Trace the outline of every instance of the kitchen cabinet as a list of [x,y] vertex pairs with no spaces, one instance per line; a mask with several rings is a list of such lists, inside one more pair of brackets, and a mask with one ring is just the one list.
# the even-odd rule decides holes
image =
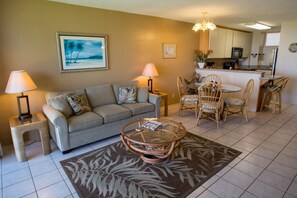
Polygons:
[[230,58],[231,56],[232,45],[233,35],[233,30],[226,29],[222,28],[217,28],[211,31],[210,30],[209,43],[209,49],[213,50],[213,54],[212,54],[208,57],[213,58]]
[[222,28],[217,28],[214,30],[210,31],[209,42],[209,49],[213,50],[213,54],[210,55],[209,58],[229,58],[231,57],[232,43],[233,34],[233,30],[226,29]]
[[251,52],[251,44],[252,38],[251,33],[246,32],[236,31],[234,29],[233,36],[233,42],[232,46],[235,47],[239,47],[243,48],[243,57],[249,57]]
[[239,47],[243,48],[243,57],[249,57],[249,56],[251,52],[251,40],[252,38],[251,33],[234,30],[222,28],[217,28],[209,32],[209,49],[213,50],[213,54],[210,55],[209,58],[231,58],[231,55],[232,47]]

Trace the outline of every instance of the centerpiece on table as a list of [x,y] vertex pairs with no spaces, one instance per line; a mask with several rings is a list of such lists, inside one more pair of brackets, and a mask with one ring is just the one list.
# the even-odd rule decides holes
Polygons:
[[197,59],[196,57],[197,64],[199,68],[204,68],[206,61],[209,55],[213,53],[213,52],[210,48],[206,53],[201,51],[201,50],[196,51]]

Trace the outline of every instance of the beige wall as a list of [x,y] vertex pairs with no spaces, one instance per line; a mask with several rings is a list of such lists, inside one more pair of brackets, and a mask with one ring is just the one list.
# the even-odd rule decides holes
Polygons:
[[[94,85],[101,83],[127,81],[137,78],[141,80],[142,84],[146,84],[146,79],[139,77],[146,63],[153,62],[157,66],[160,76],[154,79],[154,87],[169,94],[169,103],[178,102],[176,84],[176,77],[179,75],[187,77],[194,73],[194,50],[198,48],[198,34],[191,30],[193,24],[153,17],[75,6],[40,0],[11,0],[7,1],[0,1],[0,65],[1,69],[0,78],[0,140],[4,145],[12,143],[8,123],[8,118],[13,115],[17,115],[16,94],[5,94],[4,92],[8,77],[11,71],[23,69],[27,70],[37,85],[39,90],[28,92],[32,112],[41,111],[41,107],[44,102],[44,92],[50,90],[64,90]],[[79,72],[73,73],[60,73],[56,41],[56,31],[83,33],[95,33],[108,35],[109,70],[105,71]],[[177,43],[177,59],[162,59],[162,43]],[[175,98],[171,98],[174,93]]]
[[282,23],[280,41],[279,47],[278,58],[276,68],[276,74],[285,76],[289,77],[289,80],[287,86],[284,91],[283,93],[284,97],[283,96],[283,101],[290,103],[297,104],[297,91],[296,87],[297,81],[297,53],[291,53],[288,49],[290,44],[292,43],[296,43],[297,41],[297,21],[293,21],[295,22],[290,22]]

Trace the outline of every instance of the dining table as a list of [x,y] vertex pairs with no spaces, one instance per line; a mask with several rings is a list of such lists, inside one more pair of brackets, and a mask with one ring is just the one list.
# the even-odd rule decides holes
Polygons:
[[[221,86],[221,89],[223,93],[230,93],[239,92],[243,89],[241,87],[231,84],[227,84],[223,83]],[[196,94],[197,94],[199,87],[204,83],[194,83],[196,84],[191,84],[187,86],[191,91],[189,92]]]

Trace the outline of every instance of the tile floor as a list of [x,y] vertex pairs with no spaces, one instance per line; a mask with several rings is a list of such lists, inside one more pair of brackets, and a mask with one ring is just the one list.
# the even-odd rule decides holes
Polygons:
[[[193,112],[183,112],[179,118],[176,114],[178,105],[169,105],[169,118],[183,123],[188,131],[201,136],[236,149],[242,151],[242,154],[191,194],[187,197],[211,198],[226,197],[226,198],[235,197],[253,198],[254,197],[272,198],[276,197],[297,198],[297,105],[286,105],[281,114],[273,114],[268,110],[265,112],[249,113],[250,121],[246,124],[243,118],[238,116],[230,116],[217,130],[215,122],[204,120],[197,127]],[[17,162],[14,153],[12,145],[4,147],[4,156],[0,160],[0,198],[8,198],[21,197],[32,198],[36,197],[43,198],[76,198],[78,196],[66,175],[60,165],[59,161],[109,144],[120,140],[119,136],[96,142],[76,149],[65,155],[60,152],[52,141],[52,153],[45,156],[42,155],[40,142],[36,142],[26,146],[26,154],[29,160],[21,163]]]

